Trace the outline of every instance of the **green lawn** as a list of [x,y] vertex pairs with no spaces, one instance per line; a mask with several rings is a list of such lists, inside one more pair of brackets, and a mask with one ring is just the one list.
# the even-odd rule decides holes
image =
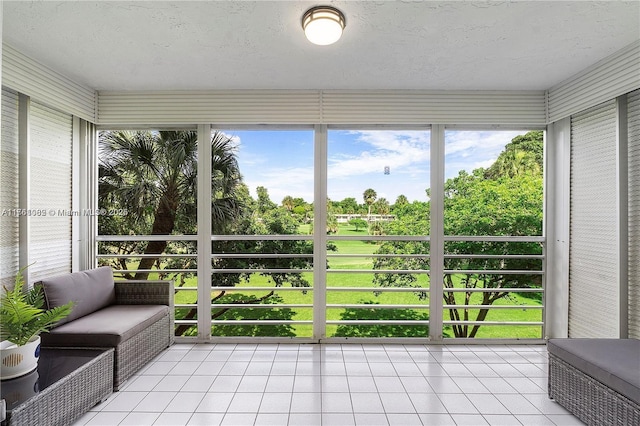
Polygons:
[[[366,309],[332,308],[327,310],[327,320],[354,319],[400,319],[404,320],[427,319],[429,309],[376,309],[374,305],[421,305],[428,308],[429,298],[420,299],[415,292],[399,292],[377,293],[369,289],[379,289],[372,283],[373,273],[327,273],[327,304],[371,304],[371,308]],[[425,326],[373,325],[343,326],[328,325],[327,336],[395,336],[424,337],[428,334]],[[372,269],[372,258],[366,256],[376,252],[377,244],[363,241],[331,241],[336,245],[338,254],[357,254],[363,257],[329,258],[329,270]],[[268,319],[312,320],[312,308],[239,308],[224,312],[218,319]],[[310,337],[312,332],[310,325],[293,324],[282,326],[216,326],[213,330],[214,335],[264,335],[299,337]],[[482,325],[477,338],[541,338],[541,326],[492,326]],[[542,309],[492,309],[485,321],[541,321]],[[313,304],[313,291],[301,289],[300,291],[277,291],[269,299],[269,303],[286,304]],[[244,301],[269,294],[265,291],[228,292],[222,299],[227,303]],[[539,301],[513,294],[509,298],[496,301],[494,305],[540,305]],[[236,288],[273,285],[268,277],[252,274],[248,282],[244,282]],[[197,294],[193,291],[177,291],[175,300],[177,304],[195,303]],[[338,235],[367,235],[362,231],[357,232],[345,225],[341,225]],[[353,292],[331,291],[331,288],[354,287],[363,288],[363,291]],[[419,275],[417,283],[424,288],[429,286],[428,275]],[[196,276],[185,279],[185,287],[195,287],[197,283]],[[304,277],[312,284],[313,278],[312,273],[304,273]],[[453,337],[452,331],[445,327],[445,336]],[[469,320],[474,320],[478,311],[471,311]],[[449,311],[445,310],[443,320],[449,320]],[[463,293],[458,293],[458,303],[462,303]],[[184,312],[177,311],[177,318],[183,317]],[[475,304],[480,296],[474,296],[471,300]],[[213,314],[220,313],[219,309],[212,309]]]

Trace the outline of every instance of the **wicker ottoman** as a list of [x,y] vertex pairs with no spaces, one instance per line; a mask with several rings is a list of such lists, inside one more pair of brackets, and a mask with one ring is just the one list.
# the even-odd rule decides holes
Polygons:
[[588,425],[640,425],[640,340],[630,339],[551,339],[548,343],[549,362],[548,395]]
[[[23,378],[14,379],[2,382],[2,397],[7,400],[9,413],[8,426],[68,426],[99,402],[107,398],[113,390],[114,349],[78,349],[66,348],[60,349],[46,348],[41,351],[38,369]],[[16,382],[26,380],[28,387]]]

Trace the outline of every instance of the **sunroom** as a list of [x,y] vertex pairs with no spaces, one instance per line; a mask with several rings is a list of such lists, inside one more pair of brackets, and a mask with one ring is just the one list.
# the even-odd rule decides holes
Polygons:
[[[640,338],[640,216],[636,213],[640,200],[640,2],[602,2],[329,2],[343,15],[342,36],[333,45],[317,46],[304,37],[303,17],[317,2],[42,2],[2,1],[1,222],[0,282],[9,287],[22,267],[29,285],[48,277],[110,264],[117,278],[174,280],[176,351],[200,343],[264,346],[319,344],[326,349],[414,345],[453,353],[467,347],[544,348],[545,339],[567,337]],[[180,165],[170,162],[178,146],[189,151]],[[134,148],[147,144],[153,148],[134,159]]]

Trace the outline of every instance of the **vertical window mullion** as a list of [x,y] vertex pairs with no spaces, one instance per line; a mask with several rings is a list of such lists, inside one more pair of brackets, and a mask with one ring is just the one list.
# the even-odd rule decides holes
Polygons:
[[430,161],[431,165],[430,174],[430,251],[430,279],[429,336],[431,341],[441,341],[443,336],[443,288],[444,254],[444,142],[444,125],[432,125],[431,130]]
[[328,134],[326,125],[316,125],[314,135],[314,256],[313,289],[313,337],[315,341],[326,337],[326,294],[327,236],[325,231],[327,222],[327,155]]
[[198,340],[208,341],[211,337],[211,255],[212,251],[211,234],[211,205],[212,193],[211,182],[212,178],[211,161],[211,125],[198,125],[198,173],[197,178],[198,182],[197,193],[198,197],[197,210],[197,245],[198,259],[197,263],[198,287],[197,311],[198,315]]

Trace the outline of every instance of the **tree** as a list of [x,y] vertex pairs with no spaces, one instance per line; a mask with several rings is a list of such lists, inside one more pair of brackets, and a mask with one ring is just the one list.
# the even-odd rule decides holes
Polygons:
[[[116,207],[128,210],[128,215],[112,220],[102,216],[100,224],[108,233],[123,235],[131,234],[170,235],[178,228],[180,233],[194,233],[196,224],[197,131],[162,131],[158,132],[140,131],[107,131],[100,134],[99,147],[100,151],[99,176],[99,204],[101,208]],[[232,140],[222,133],[216,131],[211,138],[212,158],[212,217],[214,225],[233,221],[243,207],[238,201],[235,192],[241,180],[237,162],[234,154],[235,146]],[[159,255],[165,252],[168,244],[167,240],[148,241],[143,250],[143,255]],[[148,271],[159,261],[160,257],[142,257],[135,269]],[[129,252],[143,249],[140,243],[119,245],[115,250]],[[133,279],[147,279],[149,272],[137,272]],[[122,269],[127,269],[121,258]]]
[[370,188],[365,190],[363,194],[363,198],[365,203],[368,207],[368,216],[372,215],[371,214],[371,207],[375,201],[377,197],[377,195],[376,191]]
[[285,196],[282,201],[282,205],[287,211],[292,212],[295,206],[295,203],[293,197],[289,196]]
[[258,212],[262,214],[267,212],[277,207],[277,205],[271,201],[268,192],[267,188],[261,186],[257,186],[256,190],[258,198],[257,203]]
[[395,203],[394,204],[394,208],[403,206],[409,203],[407,198],[404,194],[400,194],[396,199]]
[[[445,199],[445,233],[449,235],[502,235],[517,236],[542,235],[542,176],[502,177],[496,180],[485,179],[477,175],[465,175],[463,191],[450,191],[454,195]],[[508,297],[510,288],[540,287],[540,276],[523,274],[497,274],[467,273],[455,276],[447,273],[444,280],[445,291],[443,296],[446,304],[456,305],[467,304],[479,305],[476,309],[460,308],[449,308],[449,315],[452,320],[464,320],[485,321],[490,309],[481,307],[491,305],[498,300]],[[451,241],[446,244],[447,253],[457,255],[473,253],[479,255],[502,255],[514,253],[541,254],[541,247],[536,243],[504,242]],[[456,257],[445,260],[445,268],[456,270],[522,270],[541,269],[540,261],[535,259],[503,258],[482,258]],[[475,337],[481,325],[453,325],[455,337]],[[470,289],[481,288],[489,290],[481,293],[467,292],[460,293],[445,290],[453,287],[462,287]]]
[[377,213],[381,215],[385,215],[389,214],[390,210],[390,205],[387,199],[385,198],[380,198],[374,203]]
[[359,208],[359,206],[355,198],[351,197],[348,197],[339,202],[342,207],[343,213],[348,214],[354,214],[358,212]]
[[[476,169],[470,174],[462,170],[456,177],[445,181],[445,216],[444,225],[445,235],[482,236],[519,236],[542,235],[542,211],[543,195],[542,172],[542,132],[530,132],[513,139],[489,169]],[[510,289],[527,287],[540,288],[540,275],[524,274],[487,274],[470,272],[455,275],[449,274],[444,275],[444,302],[449,305],[473,305],[474,308],[448,308],[450,319],[456,321],[484,321],[489,313],[488,306],[501,299],[509,297]],[[445,259],[445,269],[474,271],[483,270],[541,270],[541,260],[501,256],[514,253],[539,255],[543,250],[538,243],[478,241],[448,241],[445,246],[446,253],[455,256]],[[393,209],[398,220],[386,224],[385,229],[389,234],[406,235],[423,235],[428,233],[428,208],[417,209],[400,206]],[[374,260],[374,269],[429,269],[428,258],[378,258]],[[392,242],[384,242],[377,253],[388,254],[428,254],[429,246],[419,242]],[[374,281],[378,286],[419,287],[416,274],[375,274]],[[456,337],[476,337],[480,326],[453,325],[453,332]],[[470,289],[463,292],[446,291],[455,287]],[[478,288],[488,290],[479,293],[470,290]],[[420,211],[427,214],[425,218],[420,218]],[[466,253],[477,256],[465,257]],[[415,293],[420,297],[423,293]]]
[[489,179],[495,179],[499,177],[512,177],[527,174],[540,175],[543,169],[543,131],[532,131],[522,135],[516,136],[510,143],[505,146],[505,150],[501,153],[497,159],[485,172],[485,177]]
[[364,220],[360,218],[354,218],[350,220],[349,219],[348,224],[354,227],[356,232],[360,230],[358,229],[363,229],[367,227],[367,222]]

